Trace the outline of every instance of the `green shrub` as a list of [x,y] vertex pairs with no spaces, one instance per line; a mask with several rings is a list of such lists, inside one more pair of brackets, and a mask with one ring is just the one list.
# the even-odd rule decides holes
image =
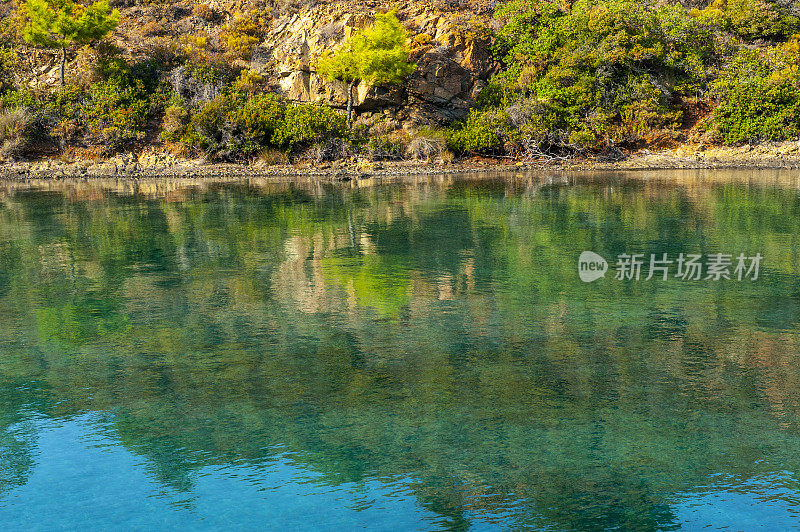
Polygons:
[[69,84],[49,94],[35,94],[25,91],[9,91],[0,98],[4,107],[20,107],[31,111],[35,125],[33,135],[58,139],[62,145],[69,141],[81,139],[87,144],[101,144],[110,150],[114,150],[127,142],[143,138],[148,120],[159,112],[165,101],[165,95],[160,86],[159,66],[151,61],[131,65],[116,59],[97,67],[104,75],[104,79],[83,87]]
[[772,0],[715,0],[711,5],[702,10],[693,10],[691,15],[706,23],[711,24],[723,30],[730,31],[748,41],[759,39],[775,40],[785,38],[800,30],[800,19],[791,12],[791,5],[781,4]]
[[[576,143],[583,146],[637,142],[662,128],[680,125],[680,99],[701,90],[707,81],[708,65],[714,54],[714,38],[708,25],[692,18],[680,4],[667,5],[650,0],[579,0],[572,4],[547,0],[512,0],[497,9],[496,16],[504,24],[498,33],[497,50],[506,67],[483,97],[479,113],[468,118],[462,132],[452,137],[453,146],[462,151],[495,150],[504,143],[516,146],[550,144],[572,149]],[[496,118],[509,108],[521,104],[536,107],[538,112],[528,114],[525,120],[516,122],[505,140],[498,120],[491,126],[487,123],[493,110]]]
[[113,128],[118,132],[117,136],[120,140],[136,138],[144,129],[149,113],[151,103],[145,90],[143,84],[140,80],[132,80],[124,84],[118,81],[102,81],[91,86],[84,101],[82,110],[84,119],[91,132]]
[[800,132],[797,125],[800,121],[800,89],[788,83],[771,83],[764,80],[754,79],[736,85],[725,97],[715,111],[715,119],[722,141],[729,144],[752,140],[785,140],[797,137]]
[[236,131],[235,125],[228,119],[233,107],[223,94],[213,100],[202,105],[199,111],[192,116],[190,124],[182,140],[185,144],[204,150],[210,154],[217,154],[224,158],[234,158],[239,155],[245,154],[256,149],[257,144],[252,144],[249,149],[245,146],[249,143],[247,138],[242,138],[242,132]]
[[14,74],[19,65],[19,58],[14,47],[9,44],[6,44],[0,41],[0,95],[9,90],[13,87]]
[[472,109],[464,122],[448,130],[446,136],[449,147],[457,153],[481,153],[488,154],[497,152],[502,149],[504,139],[508,137],[509,127],[507,115],[502,111],[487,110],[481,111]]
[[164,116],[162,123],[162,131],[159,136],[163,140],[174,142],[180,140],[186,132],[186,127],[189,121],[189,113],[183,106],[177,105],[170,105],[165,109]]
[[285,100],[276,94],[258,94],[252,95],[242,91],[232,90],[203,105],[199,111],[191,118],[191,129],[182,141],[188,144],[205,150],[209,153],[225,159],[238,159],[254,154],[269,145],[278,128],[282,127],[286,106]]
[[31,110],[38,110],[41,106],[41,100],[33,93],[27,90],[12,90],[0,95],[0,108],[8,109],[13,108],[25,108]]
[[346,119],[343,115],[328,106],[312,104],[301,104],[294,106],[288,107],[283,121],[272,137],[272,144],[293,151],[299,148],[309,146],[314,143],[323,142],[334,139],[349,139],[349,130]]
[[795,138],[800,134],[800,87],[797,76],[800,53],[800,41],[794,39],[786,43],[763,50],[742,49],[723,71],[713,85],[720,102],[714,113],[717,134],[722,141],[729,144],[752,140],[781,140]]
[[349,140],[349,133],[345,118],[328,106],[310,104],[290,105],[285,98],[277,94],[252,92],[254,86],[252,76],[242,76],[223,93],[213,100],[203,105],[192,117],[181,142],[217,157],[228,160],[239,160],[253,155],[268,147],[281,149],[288,153],[295,152],[336,139]]

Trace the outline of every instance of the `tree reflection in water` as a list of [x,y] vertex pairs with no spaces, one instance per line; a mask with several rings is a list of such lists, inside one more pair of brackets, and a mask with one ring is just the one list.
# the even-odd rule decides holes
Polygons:
[[[477,517],[515,527],[670,529],[680,523],[674,509],[677,495],[710,486],[721,474],[729,484],[783,471],[780,497],[798,497],[800,321],[800,198],[795,188],[732,182],[716,184],[604,177],[551,184],[530,180],[460,180],[367,186],[226,183],[168,187],[152,193],[127,194],[94,188],[8,189],[0,210],[0,424],[0,491],[23,485],[36,466],[36,418],[65,419],[88,413],[99,416],[116,444],[146,458],[152,478],[176,491],[192,493],[202,467],[265,464],[287,454],[331,485],[404,477],[421,505],[440,516],[445,527],[465,530]],[[758,282],[615,281],[611,276],[590,285],[578,281],[575,261],[584,249],[610,258],[622,253],[761,253],[765,259]]]

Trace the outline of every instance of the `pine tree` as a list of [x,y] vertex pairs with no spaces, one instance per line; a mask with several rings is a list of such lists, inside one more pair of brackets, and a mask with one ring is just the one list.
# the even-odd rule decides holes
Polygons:
[[28,43],[61,50],[60,81],[62,88],[65,83],[66,48],[73,44],[84,45],[99,40],[115,29],[119,21],[119,12],[115,9],[109,13],[108,0],[101,0],[85,7],[71,0],[26,0],[26,14],[27,22],[23,30],[23,37]]
[[338,80],[348,83],[347,112],[348,125],[352,123],[353,89],[357,83],[382,84],[397,83],[414,70],[417,66],[408,62],[409,50],[407,33],[393,11],[385,14],[376,14],[373,27],[357,33],[343,43],[334,53],[323,56],[318,62],[317,71],[326,78]]

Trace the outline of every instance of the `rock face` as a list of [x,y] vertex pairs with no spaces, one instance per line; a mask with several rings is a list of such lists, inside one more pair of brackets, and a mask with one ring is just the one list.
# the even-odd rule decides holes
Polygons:
[[[344,109],[347,99],[346,84],[321,78],[314,69],[318,59],[358,31],[372,25],[375,11],[386,10],[386,5],[375,0],[322,0],[306,3],[293,2],[297,7],[279,15],[262,0],[170,0],[163,4],[112,0],[112,6],[121,9],[123,21],[111,38],[128,58],[145,58],[153,50],[178,46],[180,37],[187,35],[205,36],[224,45],[225,39],[220,36],[222,25],[237,15],[252,10],[263,14],[267,27],[262,42],[255,48],[250,61],[236,60],[235,65],[258,71],[290,99],[302,102],[324,102]],[[411,38],[411,59],[418,67],[403,84],[396,86],[357,85],[354,96],[355,112],[366,118],[377,115],[390,117],[408,130],[424,125],[444,125],[464,116],[482,88],[500,67],[491,57],[490,8],[483,5],[483,0],[461,0],[461,8],[433,7],[430,3],[414,1],[400,4],[396,13]],[[28,63],[24,84],[32,88],[57,87],[59,69],[57,51],[27,47],[24,55]],[[170,73],[170,82],[193,106],[213,98],[222,88],[188,79],[181,67]],[[67,81],[74,81],[81,60],[77,46],[68,50]],[[211,21],[193,13],[200,3],[216,14]]]
[[[399,11],[397,16],[407,29],[412,40],[411,61],[417,64],[417,69],[402,86],[380,86],[358,85],[354,95],[355,111],[360,114],[389,113],[408,129],[424,125],[443,125],[466,115],[470,105],[499,66],[491,57],[488,27],[477,18],[451,13],[440,13],[411,4]],[[304,9],[300,12],[273,19],[264,41],[256,49],[248,66],[268,78],[276,80],[277,87],[291,100],[306,102],[324,102],[336,107],[345,107],[347,99],[347,84],[324,79],[315,72],[316,62],[323,53],[330,51],[355,32],[373,23],[372,12],[353,12],[352,4],[328,4]]]

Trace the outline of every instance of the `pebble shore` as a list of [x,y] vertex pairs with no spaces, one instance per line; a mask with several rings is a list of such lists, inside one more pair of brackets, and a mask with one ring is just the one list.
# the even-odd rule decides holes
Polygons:
[[596,157],[559,160],[510,160],[470,159],[453,163],[338,161],[313,165],[307,164],[268,166],[256,164],[223,164],[197,160],[179,159],[170,154],[151,152],[138,155],[130,153],[99,161],[65,161],[54,159],[29,162],[22,161],[0,164],[0,179],[82,178],[100,177],[105,178],[169,177],[214,178],[238,176],[243,177],[268,177],[301,178],[305,176],[338,180],[379,176],[398,176],[490,172],[527,171],[540,169],[559,170],[629,170],[743,168],[800,168],[800,141],[729,147],[683,146],[676,149],[654,152],[644,150],[617,157]]

